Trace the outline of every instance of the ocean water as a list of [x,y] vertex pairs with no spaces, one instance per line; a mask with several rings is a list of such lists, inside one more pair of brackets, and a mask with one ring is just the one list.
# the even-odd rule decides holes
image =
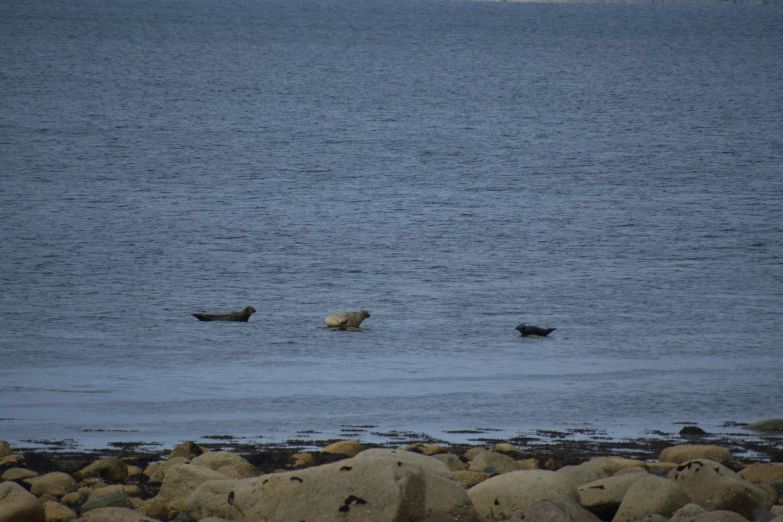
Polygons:
[[[224,434],[262,442],[339,437],[356,428],[367,438],[412,431],[457,442],[485,429],[498,438],[536,429],[594,428],[615,436],[678,430],[677,422],[694,422],[711,432],[727,423],[783,416],[783,65],[783,6],[559,5],[453,2],[318,0],[75,0],[67,2],[6,0],[0,11],[0,440],[70,439],[88,448],[127,440],[167,443]],[[362,307],[372,312],[361,333],[324,330],[324,315]],[[248,323],[198,323],[188,311],[227,312],[249,305],[258,310]],[[520,322],[558,329],[546,339],[522,339],[513,328]]]

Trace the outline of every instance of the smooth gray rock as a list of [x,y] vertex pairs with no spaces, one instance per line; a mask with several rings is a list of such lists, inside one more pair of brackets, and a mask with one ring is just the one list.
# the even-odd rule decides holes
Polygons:
[[35,496],[18,484],[14,482],[2,482],[0,485],[0,522],[45,522],[45,512],[44,507]]
[[112,492],[102,495],[92,496],[80,507],[80,513],[83,514],[94,509],[105,508],[111,507],[132,509],[133,507],[130,502],[129,497],[125,492]]
[[649,475],[642,471],[632,473],[625,473],[608,477],[584,484],[578,488],[581,505],[601,518],[607,520],[612,518],[616,513],[627,491],[633,484]]
[[755,517],[754,512],[768,510],[771,506],[771,502],[766,492],[742,479],[739,475],[717,462],[705,459],[699,459],[686,462],[671,471],[670,478],[682,486],[693,502],[710,511],[726,510],[735,512],[752,521]]
[[577,503],[562,501],[555,502],[547,500],[543,500],[529,505],[514,513],[508,520],[514,522],[601,522],[600,518],[581,507]]
[[585,484],[608,477],[609,473],[596,466],[589,466],[580,465],[576,466],[566,466],[556,471],[557,474],[566,478],[573,484],[578,487]]
[[679,509],[688,504],[690,500],[683,487],[671,480],[648,474],[643,478],[633,483],[626,493],[612,522],[634,522],[646,516],[656,514],[666,517],[670,517]]
[[480,518],[484,520],[503,520],[511,516],[514,512],[534,503],[544,500],[579,503],[579,495],[576,487],[563,476],[551,471],[539,470],[521,470],[496,476],[480,483],[468,490],[468,494]]

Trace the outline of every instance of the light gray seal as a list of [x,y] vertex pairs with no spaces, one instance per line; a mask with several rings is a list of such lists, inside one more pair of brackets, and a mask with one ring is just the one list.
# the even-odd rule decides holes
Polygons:
[[521,336],[535,336],[546,337],[552,332],[556,330],[556,328],[541,328],[536,326],[532,326],[523,324],[518,324],[515,329],[520,332]]
[[325,318],[325,322],[327,326],[343,330],[347,328],[359,328],[364,319],[371,317],[370,313],[366,310],[360,309],[357,311],[346,311],[340,312],[330,315]]
[[201,321],[228,321],[247,322],[251,315],[256,312],[256,309],[251,306],[247,306],[242,310],[233,312],[218,314],[212,314],[193,312],[188,312]]

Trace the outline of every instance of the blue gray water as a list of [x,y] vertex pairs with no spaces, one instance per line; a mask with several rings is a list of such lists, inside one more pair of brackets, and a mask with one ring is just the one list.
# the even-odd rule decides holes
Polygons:
[[[0,12],[0,439],[71,438],[88,447],[122,439],[170,443],[222,433],[261,441],[337,437],[347,426],[372,426],[365,434],[410,431],[457,441],[467,436],[452,431],[494,428],[498,437],[538,428],[593,427],[615,435],[678,430],[675,422],[696,422],[706,429],[783,415],[781,354],[783,285],[783,6],[563,5],[330,0],[38,1],[5,0]],[[362,333],[323,330],[325,314],[361,307],[373,313]],[[248,304],[259,310],[248,323],[198,323],[187,311],[237,311]],[[522,339],[513,328],[520,322],[558,328],[548,339]]]

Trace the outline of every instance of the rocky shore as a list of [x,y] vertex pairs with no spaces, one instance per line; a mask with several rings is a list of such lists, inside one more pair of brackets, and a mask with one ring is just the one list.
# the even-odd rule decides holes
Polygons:
[[538,439],[522,438],[503,441],[483,438],[478,444],[456,444],[424,438],[400,444],[372,444],[358,440],[319,441],[308,441],[306,445],[243,444],[230,438],[210,443],[185,442],[170,450],[144,451],[137,442],[98,451],[45,451],[0,441],[0,522],[145,522],[174,520],[179,522],[270,521],[500,521],[585,522],[608,521],[686,522],[783,521],[783,418],[759,423],[760,436],[715,438],[689,425],[676,437],[658,437],[618,441],[597,437],[572,438],[557,432],[542,433]]

